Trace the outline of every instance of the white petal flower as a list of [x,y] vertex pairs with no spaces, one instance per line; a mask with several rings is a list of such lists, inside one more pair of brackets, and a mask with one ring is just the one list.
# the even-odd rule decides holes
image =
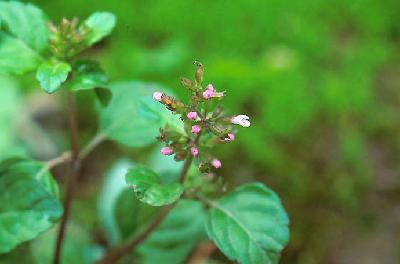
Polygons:
[[251,124],[249,120],[249,117],[246,115],[237,115],[239,116],[234,116],[231,120],[232,123],[234,124],[241,125],[243,127],[249,127]]

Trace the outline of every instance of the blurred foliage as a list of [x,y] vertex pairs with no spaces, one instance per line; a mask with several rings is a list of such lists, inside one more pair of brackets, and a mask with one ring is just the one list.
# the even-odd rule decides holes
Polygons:
[[4,254],[16,248],[20,243],[31,240],[41,233],[48,229],[59,220],[63,212],[62,206],[58,199],[58,187],[51,174],[43,169],[44,165],[38,162],[22,159],[8,159],[0,162],[0,199],[2,202],[0,208],[0,253]]
[[15,145],[16,139],[14,133],[16,124],[13,122],[17,114],[19,97],[18,88],[16,83],[12,79],[5,76],[0,75],[0,83],[3,88],[0,91],[0,153],[0,157],[3,157],[9,154],[9,150]]
[[[55,21],[76,16],[84,18],[94,11],[111,11],[117,16],[117,27],[112,35],[86,56],[98,58],[111,81],[131,79],[156,82],[171,88],[180,96],[186,95],[179,82],[179,78],[192,72],[194,59],[200,60],[205,66],[205,81],[213,83],[217,90],[227,90],[226,107],[230,113],[245,113],[251,116],[253,126],[237,134],[237,144],[226,146],[219,154],[223,164],[222,174],[228,179],[228,188],[256,179],[268,183],[281,197],[291,220],[291,239],[283,254],[282,263],[356,263],[347,260],[366,254],[371,260],[385,252],[381,263],[398,263],[400,218],[396,210],[399,199],[400,181],[398,176],[400,171],[400,30],[400,2],[396,0],[341,0],[331,1],[315,0],[287,1],[271,0],[205,1],[183,0],[122,1],[32,0]],[[17,90],[14,80],[0,76],[0,155],[4,157],[13,152],[30,152],[39,157],[48,157],[52,152],[50,146],[41,152],[32,142],[27,141],[22,130],[16,130],[14,125],[20,118],[14,101],[19,101],[32,112],[34,120],[25,128],[37,135],[43,135],[37,123],[51,130],[50,138],[60,151],[66,148],[63,122],[59,121],[60,110],[53,116],[43,113],[43,108],[55,110],[53,104],[43,99],[37,100],[38,85],[31,75],[19,80],[23,89]],[[81,184],[82,192],[74,208],[75,222],[95,223],[92,231],[97,232],[97,211],[91,204],[95,203],[102,175],[105,168],[110,166],[114,156],[124,154],[142,163],[151,150],[119,148],[107,143],[102,149],[110,153],[102,160],[94,158],[88,161],[98,163],[85,168]],[[96,127],[91,94],[81,93],[80,98],[81,130],[88,139]],[[376,247],[362,240],[374,241],[377,234],[394,234]],[[45,147],[50,144],[42,137],[38,137]],[[216,252],[214,257],[224,261]],[[93,237],[100,243],[101,238]]]

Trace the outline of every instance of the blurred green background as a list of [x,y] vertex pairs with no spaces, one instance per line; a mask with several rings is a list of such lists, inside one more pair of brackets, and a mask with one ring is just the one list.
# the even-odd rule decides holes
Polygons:
[[[111,81],[135,79],[156,82],[171,88],[183,98],[186,92],[179,83],[179,76],[193,76],[195,59],[205,64],[205,81],[213,83],[218,90],[226,90],[225,109],[231,113],[246,113],[251,117],[252,127],[239,131],[235,144],[224,146],[219,152],[223,165],[221,175],[227,180],[228,189],[245,182],[256,180],[265,182],[278,193],[287,209],[291,222],[291,240],[282,257],[281,263],[400,263],[400,18],[400,1],[396,0],[303,0],[299,1],[265,0],[210,1],[180,0],[117,1],[101,0],[33,0],[53,21],[76,16],[83,19],[95,11],[111,11],[118,17],[117,26],[113,34],[86,55],[100,60]],[[54,100],[42,92],[32,76],[22,78],[8,81],[10,87],[20,85],[22,89],[3,91],[0,118],[0,126],[7,126],[17,110],[10,102],[23,94],[25,106],[34,112],[39,123],[29,130],[20,129],[18,135],[4,132],[0,134],[0,155],[9,154],[9,150],[19,152],[18,147],[24,139],[34,136],[40,143],[30,142],[30,151],[43,159],[68,146],[62,130],[65,124],[62,107]],[[81,181],[84,191],[76,205],[75,222],[91,225],[95,216],[88,213],[92,209],[90,194],[98,189],[99,174],[109,167],[115,157],[123,154],[140,160],[142,151],[116,147],[108,142],[87,161]],[[96,120],[88,97],[84,93],[80,98],[80,127],[87,138],[96,131]],[[55,147],[38,140],[46,135],[45,129],[53,133],[53,141],[64,142]]]

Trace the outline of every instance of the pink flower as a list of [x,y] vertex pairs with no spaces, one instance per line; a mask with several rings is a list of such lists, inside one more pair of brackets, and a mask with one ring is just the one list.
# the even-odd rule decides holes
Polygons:
[[193,125],[191,129],[191,132],[195,134],[199,133],[201,130],[201,126],[197,125]]
[[190,112],[187,114],[187,118],[191,120],[195,120],[197,117],[197,112]]
[[219,168],[222,166],[221,161],[217,159],[213,159],[211,162],[211,164],[213,167],[218,169]]
[[225,139],[223,140],[228,141],[233,141],[235,138],[235,134],[233,133],[229,133]]
[[212,90],[206,89],[203,93],[203,98],[207,99],[211,98],[214,92]]
[[217,92],[215,91],[213,86],[212,84],[208,84],[205,91],[203,93],[203,98],[208,99],[212,98],[216,98],[223,97],[224,96],[224,92]]
[[164,155],[172,155],[174,152],[172,148],[168,147],[165,147],[161,148],[161,154]]
[[153,93],[153,99],[154,99],[160,102],[162,98],[162,95],[164,95],[160,92],[157,91]]
[[237,115],[239,116],[234,116],[231,120],[232,123],[234,124],[241,125],[243,127],[249,127],[251,124],[249,120],[249,117],[246,115]]
[[199,152],[197,148],[196,147],[192,147],[191,149],[191,153],[193,156],[197,156]]

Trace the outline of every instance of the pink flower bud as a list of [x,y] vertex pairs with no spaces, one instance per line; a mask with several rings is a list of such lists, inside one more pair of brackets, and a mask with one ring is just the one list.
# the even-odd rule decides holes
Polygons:
[[187,118],[191,120],[195,120],[197,117],[197,112],[190,112],[187,114]]
[[212,84],[208,84],[206,87],[206,90],[211,90],[209,91],[214,92],[214,88]]
[[235,138],[235,134],[233,133],[229,133],[225,139],[225,141],[233,141]]
[[212,90],[206,89],[203,93],[203,98],[207,99],[211,98],[214,92]]
[[201,130],[201,126],[197,125],[193,125],[191,129],[192,133],[195,133],[196,134],[200,132]]
[[203,98],[208,99],[212,98],[216,98],[223,97],[224,96],[224,92],[216,92],[212,84],[208,84],[205,91],[203,93]]
[[153,99],[154,99],[160,102],[162,98],[162,95],[164,95],[160,92],[157,91],[153,93]]
[[191,149],[191,153],[193,156],[197,156],[199,152],[197,148],[196,147],[192,147]]
[[241,125],[243,127],[249,127],[251,124],[249,120],[249,117],[246,115],[237,115],[239,116],[234,116],[231,120],[232,123],[234,124]]
[[222,166],[221,161],[217,159],[213,159],[211,162],[211,164],[213,167],[218,169],[219,168]]
[[173,149],[169,147],[165,147],[161,148],[161,154],[164,155],[172,155],[173,153]]

